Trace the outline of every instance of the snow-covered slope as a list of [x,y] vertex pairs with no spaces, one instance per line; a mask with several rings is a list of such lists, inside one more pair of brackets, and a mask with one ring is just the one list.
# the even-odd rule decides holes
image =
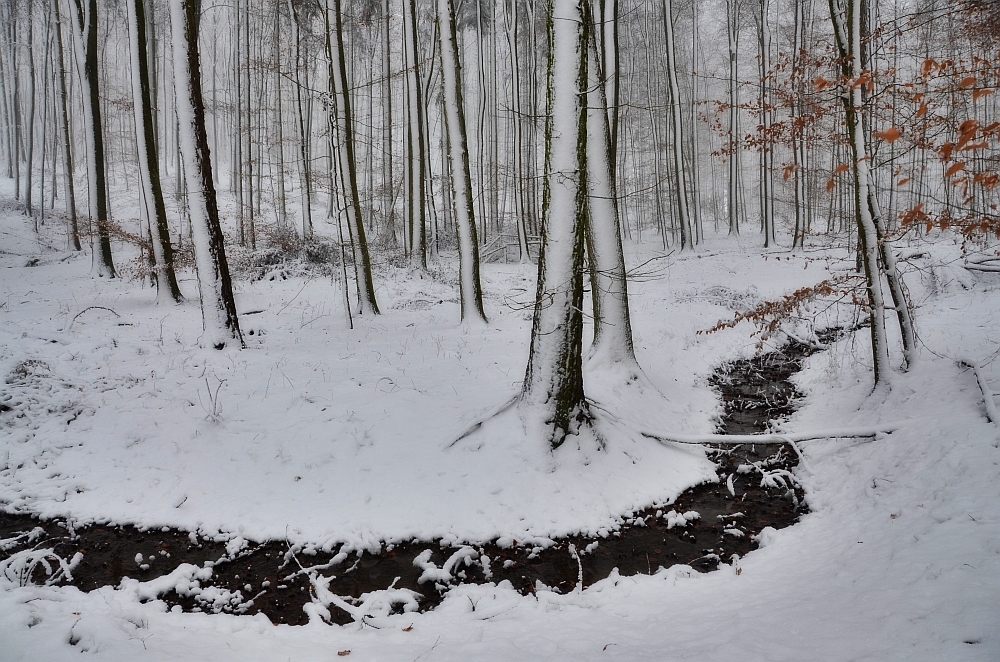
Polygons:
[[[36,239],[28,220],[7,212],[0,219],[0,365],[2,402],[15,409],[0,417],[0,501],[6,507],[51,516],[199,529],[204,532],[366,547],[413,537],[475,541],[499,537],[545,537],[611,528],[627,510],[674,497],[681,489],[715,475],[698,450],[667,448],[638,438],[640,428],[699,434],[711,430],[718,403],[704,380],[715,364],[756,350],[748,327],[697,336],[735,308],[817,282],[851,261],[837,251],[761,254],[751,241],[711,240],[695,254],[663,258],[631,246],[632,306],[638,354],[654,389],[623,386],[603,372],[587,372],[587,392],[615,416],[606,451],[566,444],[555,456],[526,442],[501,416],[455,445],[452,441],[515,394],[525,369],[534,273],[530,266],[486,265],[483,272],[489,328],[460,327],[453,264],[445,260],[436,279],[383,267],[377,294],[385,314],[346,330],[336,283],[316,278],[237,283],[237,300],[250,348],[220,352],[198,349],[201,321],[196,302],[166,307],[136,283],[91,279],[89,259],[45,248],[62,244],[55,234]],[[385,617],[380,627],[273,626],[263,618],[168,613],[163,603],[138,603],[148,589],[134,580],[86,594],[72,588],[2,586],[0,593],[0,660],[75,660],[82,650],[108,660],[326,660],[347,649],[352,660],[671,659],[710,660],[1000,660],[1000,429],[986,420],[977,381],[956,359],[975,360],[1000,392],[996,311],[1000,309],[1000,275],[962,275],[961,279],[911,280],[923,345],[920,361],[909,373],[895,375],[891,390],[871,396],[864,337],[848,338],[812,358],[798,380],[808,400],[785,429],[796,431],[899,421],[900,431],[881,439],[802,442],[810,468],[798,470],[812,509],[799,525],[763,536],[763,549],[705,576],[680,566],[648,576],[607,579],[580,593],[520,596],[507,585],[456,588],[435,612]],[[197,287],[186,273],[181,286],[192,299]]]

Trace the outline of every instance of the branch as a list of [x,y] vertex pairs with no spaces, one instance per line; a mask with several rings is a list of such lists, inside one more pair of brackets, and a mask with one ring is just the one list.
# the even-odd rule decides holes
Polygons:
[[978,363],[967,359],[961,359],[958,364],[972,369],[974,373],[983,396],[986,412],[987,419],[996,425],[1000,425],[1000,417],[997,412],[994,400],[993,399],[994,395],[985,378]]
[[783,433],[752,435],[729,435],[717,434],[695,435],[656,434],[645,432],[640,433],[645,437],[653,439],[662,443],[738,445],[742,444],[775,445],[821,439],[874,437],[880,434],[890,434],[896,431],[901,426],[897,423],[892,423],[879,426],[863,428],[845,428],[796,433]]

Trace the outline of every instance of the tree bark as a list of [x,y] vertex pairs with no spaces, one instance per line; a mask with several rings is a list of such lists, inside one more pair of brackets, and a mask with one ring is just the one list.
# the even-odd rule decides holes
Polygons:
[[326,46],[329,65],[329,88],[332,98],[329,114],[331,136],[336,138],[337,144],[332,146],[337,159],[340,184],[345,201],[349,228],[356,242],[355,266],[359,309],[360,314],[380,314],[375,297],[370,255],[364,226],[357,180],[353,125],[349,87],[344,57],[341,0],[333,0],[333,11],[334,24],[329,23],[331,10],[328,1],[326,9]]
[[582,366],[582,327],[584,239],[588,212],[587,183],[587,109],[584,100],[588,83],[586,49],[587,37],[583,16],[585,0],[549,0],[548,24],[549,58],[547,69],[547,94],[546,163],[543,196],[542,249],[539,261],[538,281],[528,365],[519,400],[519,408],[531,434],[540,434],[551,448],[559,447],[568,435],[576,432],[590,417],[584,396]]
[[148,54],[147,21],[145,0],[128,0],[128,12],[132,67],[132,83],[138,157],[138,162],[150,232],[158,299],[180,302],[183,298],[178,285],[173,265],[173,255],[156,151],[155,132],[151,99],[151,85],[148,67]]
[[[624,366],[628,371],[637,369],[628,304],[627,285],[621,233],[619,208],[613,172],[610,125],[604,73],[599,64],[595,25],[588,25],[587,68],[588,75],[586,129],[587,151],[586,155],[587,213],[586,240],[593,305],[594,327],[594,339],[589,352],[591,362],[605,362]],[[585,12],[587,18],[593,18],[591,12]]]
[[201,88],[198,43],[198,28],[201,5],[200,0],[170,0],[173,41],[173,60],[180,149],[184,160],[184,172],[187,185],[192,234],[201,302],[204,335],[201,340],[201,345],[221,349],[231,345],[245,347],[240,329],[225,250],[212,171]]
[[92,225],[96,225],[97,237],[94,259],[96,274],[100,277],[116,278],[116,272],[112,256],[108,223],[106,171],[98,73],[97,1],[93,0],[84,5],[84,0],[74,0],[79,31],[77,50],[84,65],[84,76],[82,82],[84,98],[83,108],[85,131],[88,138],[89,212]]
[[457,42],[455,14],[452,0],[438,0],[437,4],[442,65],[442,78],[444,90],[444,103],[456,227],[458,236],[460,282],[461,320],[473,322],[486,322],[479,273],[479,255],[468,152],[468,144]]

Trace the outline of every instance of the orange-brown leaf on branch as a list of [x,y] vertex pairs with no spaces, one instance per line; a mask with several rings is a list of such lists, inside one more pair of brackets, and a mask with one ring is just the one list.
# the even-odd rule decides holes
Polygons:
[[919,107],[915,114],[916,117],[919,118],[926,114],[928,110],[927,102],[921,102]]
[[861,86],[866,85],[872,81],[871,76],[868,72],[863,73],[852,83],[851,88],[853,89]]
[[963,146],[974,138],[979,128],[979,124],[977,120],[971,119],[963,122],[959,127],[959,139],[956,147],[961,150]]
[[901,135],[901,133],[899,129],[893,126],[884,131],[876,132],[873,135],[877,138],[885,141],[891,143],[899,139]]
[[899,187],[903,186],[909,182],[911,178],[907,177],[902,179],[897,182],[897,186]]
[[966,134],[975,131],[979,125],[978,120],[973,119],[969,119],[962,122],[959,126],[959,130],[960,134]]
[[950,159],[952,151],[954,148],[954,143],[946,142],[940,147],[939,152],[940,156],[943,161]]
[[961,171],[965,166],[965,162],[956,162],[947,169],[945,173],[945,177],[950,177],[955,174]]
[[821,91],[832,85],[831,81],[827,80],[822,76],[817,76],[813,83],[817,91]]
[[960,151],[967,151],[984,148],[988,146],[988,141],[979,141],[981,142],[971,143],[963,147]]
[[783,171],[783,178],[786,182],[795,171],[797,166],[795,164],[792,164],[784,166]]
[[801,288],[776,300],[764,301],[749,311],[735,313],[732,319],[719,321],[716,325],[707,330],[698,330],[697,334],[710,334],[724,329],[733,328],[743,321],[749,321],[757,326],[762,342],[779,330],[782,323],[801,311],[807,305],[818,298],[832,296],[842,299],[851,296],[855,289],[861,285],[861,278],[853,275],[843,275],[822,281],[812,286]]
[[997,187],[998,183],[1000,183],[1000,175],[993,172],[975,174],[973,181],[978,184],[987,191],[992,190]]
[[973,76],[968,76],[958,83],[958,88],[962,89],[973,86],[977,83],[977,79]]
[[991,135],[1000,131],[1000,121],[994,122],[982,128],[982,133],[985,137]]
[[827,181],[826,186],[826,190],[828,193],[833,191],[836,185],[835,180],[831,178]]
[[845,172],[849,170],[849,166],[846,164],[841,163],[837,165],[834,171],[835,176],[836,175]]
[[937,67],[936,61],[932,58],[928,58],[924,60],[921,69],[921,74],[926,77],[930,74],[933,69]]
[[913,207],[900,215],[901,224],[905,227],[915,223],[925,221],[927,220],[927,215],[922,211],[923,203],[919,203]]
[[973,91],[973,101],[976,101],[982,97],[989,95],[993,93],[993,89],[977,89]]

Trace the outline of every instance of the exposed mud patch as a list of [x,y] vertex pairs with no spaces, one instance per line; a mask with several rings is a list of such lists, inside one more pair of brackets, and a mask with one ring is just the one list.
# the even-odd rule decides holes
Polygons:
[[[434,608],[454,584],[509,581],[519,592],[528,593],[546,588],[564,593],[608,577],[616,567],[621,575],[652,573],[661,568],[683,563],[699,571],[711,570],[751,551],[762,528],[791,526],[805,510],[801,491],[790,472],[798,460],[791,448],[747,445],[713,450],[710,455],[717,463],[718,483],[699,485],[682,493],[676,501],[624,516],[621,528],[604,538],[571,537],[547,547],[520,544],[459,547],[416,541],[384,546],[379,554],[320,549],[283,542],[215,541],[179,530],[93,525],[77,529],[65,521],[40,521],[28,515],[0,513],[0,561],[29,549],[48,549],[63,559],[77,558],[69,583],[83,590],[120,585],[125,577],[145,582],[175,572],[183,581],[157,597],[176,610],[266,615],[274,623],[305,624],[309,618],[303,607],[314,600],[317,580],[349,606],[361,605],[364,595],[396,588],[380,609],[394,611]],[[726,405],[719,431],[730,434],[764,432],[770,422],[792,414],[798,394],[788,379],[817,348],[794,342],[783,350],[723,365],[711,379]],[[30,567],[20,581],[44,582],[50,575],[43,562]],[[329,605],[331,622],[348,623],[360,615]]]

